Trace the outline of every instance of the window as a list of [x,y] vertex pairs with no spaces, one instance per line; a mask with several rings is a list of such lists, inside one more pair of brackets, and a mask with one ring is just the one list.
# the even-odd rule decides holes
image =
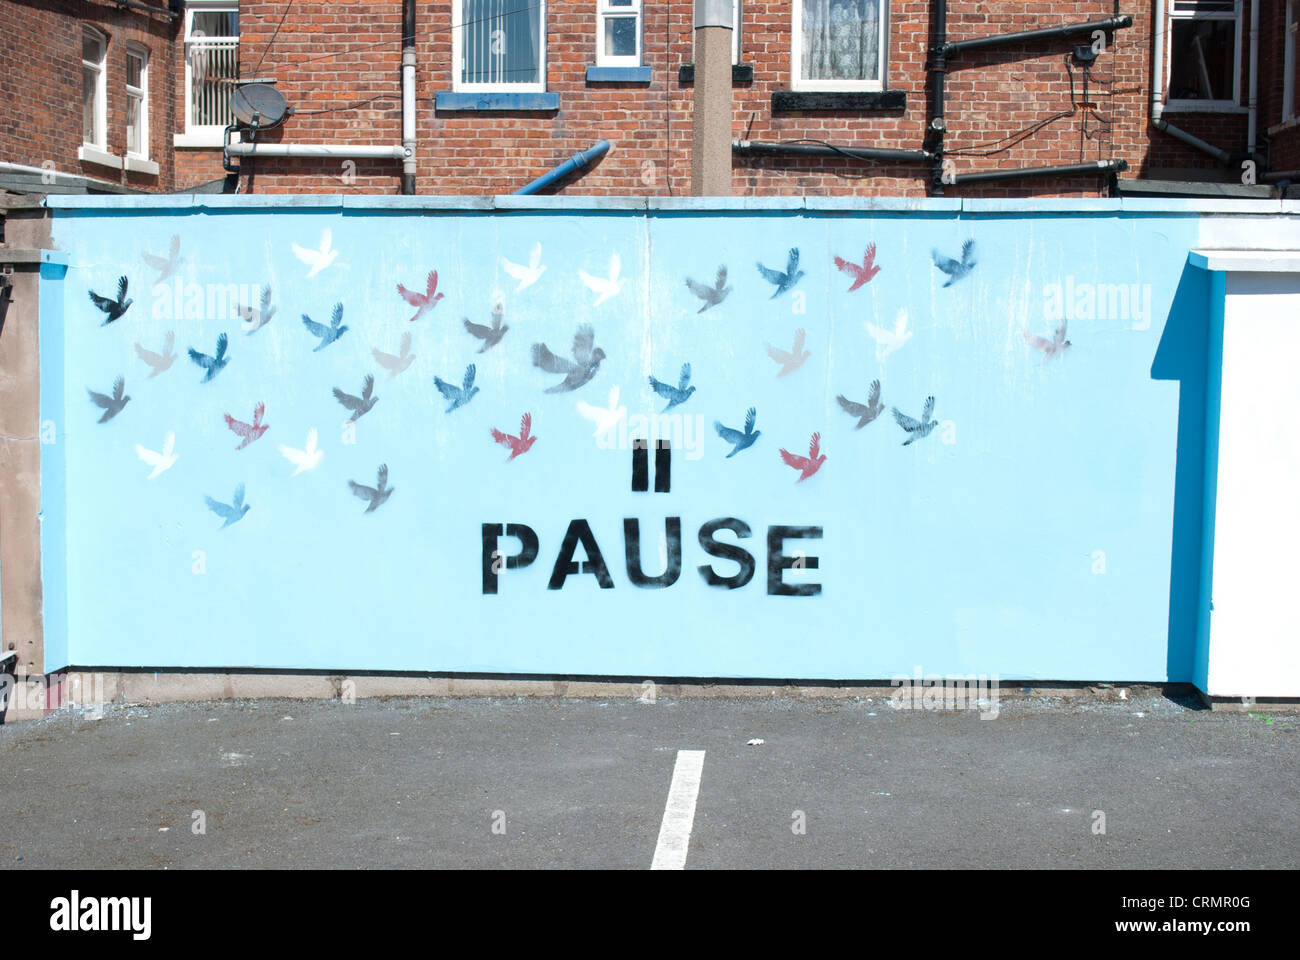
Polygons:
[[545,92],[545,0],[460,0],[453,9],[459,10],[453,29],[453,88],[458,91]]
[[106,37],[87,27],[83,32],[82,68],[83,72],[83,144],[102,150],[106,149],[105,53],[107,44]]
[[127,49],[126,64],[127,148],[128,155],[148,159],[148,104],[147,75],[148,53],[144,48],[132,46]]
[[1282,121],[1289,121],[1296,117],[1297,55],[1297,44],[1300,39],[1300,0],[1288,0],[1286,11],[1284,46],[1284,80]]
[[844,91],[879,91],[884,89],[888,13],[886,0],[794,0],[792,42],[792,89],[799,90]]
[[215,3],[209,0],[188,0],[185,16],[185,134],[176,137],[178,146],[212,146],[221,144],[224,128],[232,122],[230,99],[238,79],[238,4],[228,2]]
[[1235,107],[1239,104],[1239,54],[1241,7],[1240,0],[1174,0],[1170,7],[1168,85],[1168,107],[1197,109]]
[[641,0],[597,0],[598,11],[597,24],[597,65],[615,67],[640,66],[642,53]]

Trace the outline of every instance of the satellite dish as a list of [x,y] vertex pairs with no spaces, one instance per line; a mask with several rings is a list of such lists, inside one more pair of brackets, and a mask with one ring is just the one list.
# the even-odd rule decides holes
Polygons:
[[273,86],[265,83],[251,83],[237,87],[231,98],[231,109],[240,124],[246,126],[253,126],[256,118],[256,126],[262,129],[274,127],[283,121],[288,111],[286,98]]

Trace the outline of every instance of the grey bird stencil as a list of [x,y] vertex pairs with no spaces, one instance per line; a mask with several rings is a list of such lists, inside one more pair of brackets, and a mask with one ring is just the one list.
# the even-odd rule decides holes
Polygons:
[[98,421],[101,425],[116,416],[132,398],[128,395],[124,395],[124,378],[119,375],[114,382],[111,396],[96,392],[88,389],[89,399],[104,412]]
[[164,258],[147,252],[142,255],[142,259],[150,267],[158,271],[157,283],[161,283],[173,275],[183,259],[179,257],[180,241],[179,235],[173,235],[170,240],[169,255]]
[[1064,351],[1073,345],[1066,338],[1067,322],[1063,321],[1056,329],[1052,340],[1035,335],[1027,329],[1022,330],[1022,334],[1028,345],[1044,354],[1044,364],[1057,356],[1063,355]]
[[878,379],[871,382],[868,399],[865,404],[849,400],[842,394],[837,397],[837,401],[844,410],[852,416],[860,418],[855,428],[859,430],[876,419],[884,409],[880,401],[881,389],[881,384]]
[[727,285],[727,269],[725,265],[721,265],[718,269],[714,285],[710,286],[696,281],[689,277],[685,278],[685,284],[693,295],[701,299],[704,303],[696,313],[702,313],[712,307],[721,303],[733,289]]
[[276,308],[271,303],[272,289],[269,284],[262,287],[259,307],[252,307],[240,305],[238,311],[243,321],[243,329],[246,334],[252,334],[267,324],[276,312]]
[[903,414],[897,407],[892,408],[893,416],[900,427],[909,433],[909,437],[902,445],[909,445],[918,439],[924,438],[930,434],[934,427],[938,425],[938,421],[930,419],[933,413],[935,402],[935,397],[931,396],[926,400],[920,421]]
[[320,339],[320,343],[312,351],[318,352],[339,339],[349,328],[342,324],[343,306],[341,302],[334,305],[332,313],[331,325],[327,326],[313,321],[306,313],[301,316],[307,330]]
[[244,484],[240,482],[235,489],[231,504],[225,504],[205,495],[204,500],[209,509],[223,519],[223,523],[219,529],[223,529],[240,520],[250,509],[249,505],[244,502],[245,490]]
[[467,404],[480,391],[474,384],[476,373],[476,367],[473,363],[466,367],[462,385],[458,387],[443,380],[439,376],[434,378],[435,385],[444,398],[451,402],[446,411],[448,413]]
[[670,400],[662,412],[666,412],[674,407],[686,402],[696,390],[696,386],[688,386],[691,378],[691,366],[688,362],[681,367],[678,385],[675,387],[670,384],[660,381],[653,376],[649,377],[649,383],[655,393],[661,397]]
[[99,295],[93,291],[89,291],[89,297],[94,306],[105,314],[105,319],[100,326],[104,326],[117,320],[123,315],[134,301],[127,298],[128,282],[127,276],[119,276],[116,301]]
[[741,451],[753,445],[762,433],[754,429],[756,418],[756,408],[752,407],[747,410],[744,432],[724,426],[720,421],[715,421],[714,426],[717,433],[724,441],[733,444],[733,448],[726,458],[731,458]]
[[778,377],[784,376],[800,368],[810,355],[810,351],[804,350],[805,336],[805,330],[801,328],[795,332],[792,351],[788,352],[767,345],[767,354],[776,362],[783,366],[778,373]]
[[783,272],[766,267],[761,262],[757,263],[758,271],[768,282],[774,284],[776,288],[770,299],[774,299],[781,294],[791,289],[805,273],[798,268],[800,254],[798,248],[791,248],[789,252],[786,270]]
[[558,357],[544,343],[535,343],[532,348],[532,359],[535,366],[546,372],[565,375],[565,379],[544,391],[548,393],[569,392],[577,389],[589,382],[595,376],[601,362],[607,356],[602,348],[594,347],[594,330],[589,324],[579,325],[575,334],[572,347],[573,361]]
[[467,318],[463,318],[463,322],[466,329],[472,336],[484,341],[478,353],[482,353],[501,341],[509,327],[503,323],[504,307],[502,303],[498,302],[493,306],[492,315],[492,322],[491,327],[473,323]]
[[161,353],[155,353],[144,348],[137,342],[134,346],[137,355],[148,365],[152,368],[149,378],[156,377],[159,373],[164,372],[171,368],[175,360],[174,346],[175,338],[173,331],[167,331]]
[[368,374],[364,377],[361,396],[354,396],[346,393],[339,388],[333,388],[333,394],[340,404],[350,411],[349,422],[354,423],[373,408],[379,398],[373,395],[374,377]]
[[399,355],[395,355],[384,352],[376,348],[372,349],[372,353],[376,361],[380,366],[389,371],[389,380],[408,368],[414,359],[414,355],[411,351],[411,334],[409,330],[402,335]]
[[974,240],[966,240],[962,248],[962,257],[960,261],[942,255],[937,249],[932,249],[932,257],[937,268],[948,276],[948,280],[943,284],[945,288],[967,276],[978,263],[974,258],[975,244]]
[[388,486],[388,468],[387,464],[381,464],[377,472],[377,487],[371,487],[360,484],[353,480],[348,480],[348,486],[352,493],[359,498],[368,501],[368,505],[364,513],[373,512],[390,497],[395,488]]
[[215,356],[209,356],[190,348],[188,354],[191,360],[205,370],[206,374],[200,382],[209,382],[223,369],[228,365],[230,358],[227,354],[228,340],[227,335],[223,332],[218,336]]

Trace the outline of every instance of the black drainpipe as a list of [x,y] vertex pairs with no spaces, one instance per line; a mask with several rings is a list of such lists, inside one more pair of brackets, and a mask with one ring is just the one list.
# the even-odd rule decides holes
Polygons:
[[[403,65],[406,61],[408,52],[414,58],[415,34],[416,0],[403,0],[402,41]],[[415,195],[415,175],[411,173],[404,173],[402,178],[401,195]]]
[[931,193],[936,196],[943,196],[943,165],[944,135],[946,127],[944,116],[945,102],[944,88],[947,60],[946,19],[946,0],[936,0],[934,43],[931,47],[932,99],[930,123],[925,142],[925,149],[934,156],[932,172]]

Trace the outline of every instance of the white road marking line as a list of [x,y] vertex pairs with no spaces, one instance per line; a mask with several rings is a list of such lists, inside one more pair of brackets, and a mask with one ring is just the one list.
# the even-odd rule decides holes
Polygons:
[[678,750],[674,770],[651,870],[681,870],[685,867],[705,754],[704,750]]

